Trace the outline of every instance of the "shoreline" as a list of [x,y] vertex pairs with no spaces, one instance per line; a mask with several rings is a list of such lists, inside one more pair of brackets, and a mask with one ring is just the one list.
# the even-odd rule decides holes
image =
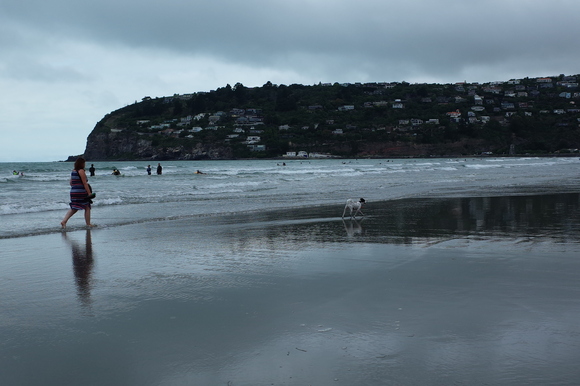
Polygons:
[[[565,153],[561,154],[497,154],[485,155],[481,154],[469,155],[444,155],[402,156],[398,155],[388,156],[370,156],[350,157],[331,155],[328,157],[288,157],[284,156],[261,158],[238,158],[232,159],[228,158],[218,159],[180,159],[176,158],[160,159],[152,159],[146,158],[140,159],[126,159],[122,158],[116,159],[91,159],[86,162],[156,162],[179,161],[205,162],[208,161],[250,161],[269,160],[273,161],[290,160],[326,160],[324,159],[339,160],[343,159],[347,160],[376,159],[426,159],[483,158],[580,158],[580,153]],[[37,161],[40,162],[73,162],[79,157],[83,156],[82,154],[77,156],[69,156],[68,160],[48,161]]]

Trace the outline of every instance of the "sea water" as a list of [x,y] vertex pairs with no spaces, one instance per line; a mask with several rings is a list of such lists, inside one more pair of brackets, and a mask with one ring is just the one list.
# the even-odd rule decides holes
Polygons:
[[[244,212],[248,213],[287,208],[306,210],[312,206],[336,205],[336,214],[340,217],[346,199],[364,197],[371,208],[372,202],[413,197],[483,196],[576,191],[580,190],[580,159],[576,157],[559,158],[513,157],[500,158],[485,157],[479,158],[427,159],[314,159],[207,161],[162,161],[163,173],[156,175],[157,163],[135,161],[95,162],[96,175],[88,180],[97,196],[92,207],[92,222],[101,227],[111,227],[147,221],[163,221],[187,217],[197,217],[202,221],[203,217]],[[41,162],[37,163],[0,163],[0,238],[7,238],[49,233],[60,231],[60,222],[69,207],[69,179],[73,164],[64,162]],[[75,229],[84,227],[84,220],[80,212],[69,221],[68,228]],[[122,173],[118,176],[111,174],[116,167]],[[150,164],[153,175],[147,175],[146,169]]]

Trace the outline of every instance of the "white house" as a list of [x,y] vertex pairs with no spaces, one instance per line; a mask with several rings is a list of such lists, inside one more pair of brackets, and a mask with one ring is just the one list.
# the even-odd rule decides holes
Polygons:
[[394,103],[392,104],[392,108],[395,108],[400,109],[404,108],[404,105],[400,99],[396,99]]

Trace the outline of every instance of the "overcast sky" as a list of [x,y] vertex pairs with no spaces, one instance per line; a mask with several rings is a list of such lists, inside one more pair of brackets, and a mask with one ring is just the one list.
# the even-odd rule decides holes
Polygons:
[[431,83],[484,82],[517,78],[580,73],[580,0],[348,0],[102,0],[90,1],[68,0],[0,0],[0,161],[54,161],[83,153],[89,133],[105,114],[148,96],[156,97],[210,90],[239,82],[248,87],[261,86],[269,81],[275,84],[316,84],[320,82],[426,82]]

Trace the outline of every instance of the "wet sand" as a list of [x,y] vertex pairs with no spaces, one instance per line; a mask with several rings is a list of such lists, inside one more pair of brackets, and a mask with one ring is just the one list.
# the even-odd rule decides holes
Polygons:
[[580,194],[570,193],[530,196],[429,199],[412,199],[368,204],[363,221],[341,220],[342,207],[321,207],[300,211],[273,211],[252,215],[206,216],[1,240],[0,282],[0,385],[452,385],[575,385],[580,377],[580,258]]

